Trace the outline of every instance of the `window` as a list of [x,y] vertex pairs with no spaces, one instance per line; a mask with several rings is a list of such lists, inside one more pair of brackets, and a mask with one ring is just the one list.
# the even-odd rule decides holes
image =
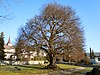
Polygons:
[[100,61],[100,58],[98,58],[98,61]]

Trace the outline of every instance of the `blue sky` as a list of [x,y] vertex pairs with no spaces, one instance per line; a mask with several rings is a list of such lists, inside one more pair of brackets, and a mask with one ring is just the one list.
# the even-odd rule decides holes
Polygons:
[[[89,51],[90,46],[95,52],[100,52],[100,45],[99,47],[100,39],[100,32],[99,34],[100,26],[100,0],[5,0],[4,3],[4,5],[7,7],[3,7],[3,4],[0,5],[0,14],[10,14],[11,18],[11,19],[6,20],[2,22],[0,22],[0,32],[2,32],[3,31],[5,35],[5,43],[6,43],[10,35],[11,39],[11,41],[14,45],[15,40],[17,36],[18,29],[20,26],[24,26],[28,19],[32,18],[33,17],[35,16],[33,15],[37,15],[41,12],[43,5],[50,3],[57,2],[57,3],[65,6],[69,5],[75,10],[77,15],[80,17],[82,24],[81,24],[84,28],[85,39],[86,51]],[[5,2],[6,1],[8,2]]]

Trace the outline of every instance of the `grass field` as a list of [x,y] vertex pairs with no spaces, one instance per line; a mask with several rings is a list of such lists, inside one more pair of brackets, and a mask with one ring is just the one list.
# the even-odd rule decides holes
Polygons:
[[[23,65],[19,66],[15,66],[8,65],[4,66],[0,66],[0,75],[36,75],[48,73],[55,71],[53,70],[49,69],[45,69],[43,68],[47,65],[25,65],[21,66]],[[71,69],[74,68],[72,69],[77,68],[81,66],[75,66],[63,64],[58,64],[56,65],[63,69]],[[82,73],[87,71],[91,69],[92,68],[87,68],[84,70],[76,73],[73,75],[82,75]]]

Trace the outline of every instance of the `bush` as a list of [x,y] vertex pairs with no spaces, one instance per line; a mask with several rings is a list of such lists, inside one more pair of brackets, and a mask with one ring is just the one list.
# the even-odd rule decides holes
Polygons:
[[94,67],[91,72],[92,74],[93,75],[100,75],[100,68],[98,67]]
[[87,72],[86,75],[91,75],[91,72]]
[[46,58],[47,57],[43,57],[38,56],[34,57],[34,60],[41,60],[39,61],[44,60],[45,62]]
[[100,75],[100,68],[98,67],[94,67],[91,72],[87,72],[86,75]]

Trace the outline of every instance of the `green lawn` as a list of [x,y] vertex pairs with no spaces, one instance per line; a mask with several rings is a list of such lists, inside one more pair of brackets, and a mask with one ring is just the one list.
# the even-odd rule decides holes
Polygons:
[[[47,73],[51,71],[51,70],[42,69],[44,68],[44,65],[25,65],[23,66],[0,66],[0,75],[34,75],[38,74]],[[18,70],[14,67],[17,67],[18,68],[22,70]]]
[[[7,65],[5,66],[0,66],[0,75],[36,75],[43,74],[51,72],[55,71],[50,69],[48,70],[49,69],[45,69],[43,68],[47,65],[30,65],[16,66]],[[61,66],[59,67],[63,69],[67,69],[76,68],[80,66],[75,66],[63,64],[57,64],[57,66]],[[86,71],[89,70],[91,69],[86,69]],[[76,75],[78,75],[78,73],[76,73]],[[14,68],[17,67],[18,69]],[[19,68],[21,70],[18,70]],[[83,73],[85,71],[84,69]],[[74,75],[75,75],[75,74],[74,74]]]
[[63,69],[72,69],[80,67],[80,66],[69,65],[63,64],[58,64],[56,65]]

